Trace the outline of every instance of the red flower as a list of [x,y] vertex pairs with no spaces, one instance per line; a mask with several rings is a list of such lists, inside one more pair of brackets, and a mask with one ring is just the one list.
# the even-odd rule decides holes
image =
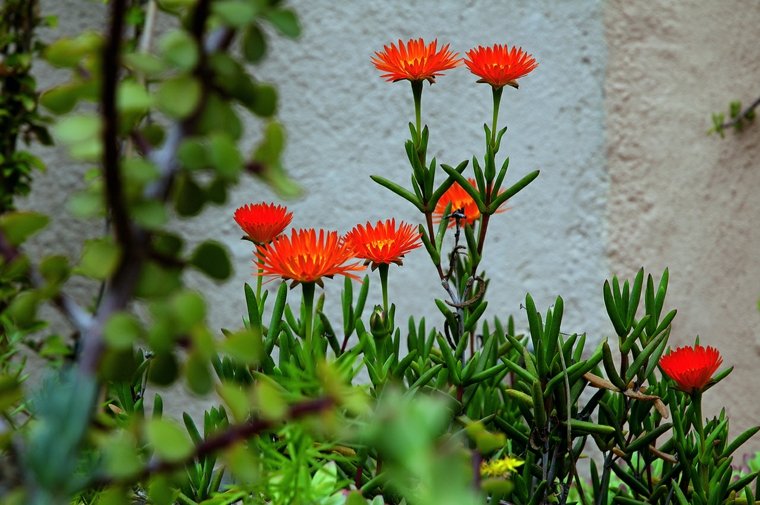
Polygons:
[[372,263],[372,269],[376,268],[380,264],[386,264],[395,263],[401,266],[403,256],[410,251],[421,246],[420,234],[411,224],[401,222],[397,229],[395,219],[389,219],[384,222],[378,221],[374,227],[368,222],[366,226],[357,225],[346,235],[345,240],[353,250],[356,257],[366,260],[365,264]]
[[346,263],[354,257],[352,249],[343,241],[339,239],[337,232],[321,230],[307,229],[297,230],[293,229],[289,238],[286,234],[279,237],[274,241],[259,248],[256,254],[258,262],[257,266],[262,271],[257,274],[263,276],[280,277],[293,281],[292,285],[314,282],[322,286],[322,277],[332,277],[338,274],[353,278],[358,278],[350,272],[363,270],[364,266],[359,263]]
[[[439,222],[446,217],[444,214],[448,204],[451,203],[450,213],[461,211],[465,216],[459,221],[462,226],[466,223],[472,225],[478,220],[481,215],[476,203],[472,198],[459,183],[455,182],[441,197],[437,203],[434,212],[435,221]],[[456,219],[450,218],[449,228],[456,226]],[[471,178],[467,180],[473,187],[477,187],[476,180]],[[495,211],[498,213],[506,211],[508,209],[502,209]]]
[[385,73],[381,76],[389,81],[395,82],[406,79],[412,81],[421,81],[425,79],[431,83],[435,82],[435,77],[442,75],[443,71],[457,67],[460,63],[457,53],[450,52],[448,43],[439,50],[437,48],[437,39],[426,46],[422,38],[416,40],[410,39],[406,45],[399,39],[397,48],[393,43],[384,47],[382,52],[376,52],[372,62],[378,70]]
[[678,348],[666,355],[662,356],[659,363],[664,373],[674,380],[680,389],[690,393],[696,390],[702,390],[723,361],[719,351],[712,347],[703,347],[699,345]]
[[518,87],[516,80],[526,75],[536,68],[537,63],[533,57],[522,49],[514,46],[510,49],[507,45],[496,44],[492,47],[479,46],[470,50],[466,54],[467,58],[464,62],[471,72],[480,78],[477,82],[487,83],[496,88],[501,88],[506,85]]
[[292,220],[293,216],[292,212],[288,212],[286,207],[273,204],[258,203],[256,204],[247,204],[237,209],[234,214],[234,219],[246,234],[254,243],[261,244],[265,244],[270,242],[284,230]]

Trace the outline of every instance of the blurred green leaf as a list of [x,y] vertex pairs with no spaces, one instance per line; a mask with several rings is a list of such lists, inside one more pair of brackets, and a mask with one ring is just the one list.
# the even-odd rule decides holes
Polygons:
[[0,228],[6,240],[13,246],[17,246],[21,244],[31,236],[43,229],[47,226],[49,219],[46,215],[40,213],[27,211],[18,211],[16,212],[11,212],[0,215]]
[[205,395],[213,390],[213,380],[210,372],[208,360],[196,352],[192,352],[189,356],[185,364],[184,370],[188,385],[191,391],[199,395]]
[[295,38],[299,36],[301,32],[299,21],[294,11],[290,9],[275,9],[268,11],[266,17],[279,32],[284,35],[291,38]]
[[117,104],[120,111],[125,112],[145,112],[152,104],[152,99],[148,92],[144,86],[132,80],[124,80],[119,85],[117,97]]
[[201,92],[201,85],[197,80],[190,76],[180,76],[165,81],[161,84],[156,93],[156,107],[171,117],[178,119],[183,119],[189,116],[196,108],[200,102]]
[[101,239],[93,239],[85,241],[82,256],[78,265],[74,270],[75,273],[96,279],[103,280],[110,276],[118,265],[121,259],[121,251],[118,246],[114,244],[110,238],[105,238]]
[[193,253],[190,262],[195,267],[210,277],[217,280],[226,280],[232,274],[232,267],[226,250],[223,245],[218,242],[209,240],[199,245]]
[[54,127],[54,132],[56,136],[62,143],[69,144],[73,144],[83,142],[88,140],[97,139],[100,133],[101,123],[99,116],[92,114],[83,114],[64,117]]
[[137,443],[133,435],[129,431],[123,430],[113,432],[113,435],[104,440],[101,449],[105,457],[106,472],[112,477],[118,479],[130,477],[138,473],[142,467],[142,463],[138,454],[137,447]]
[[183,30],[175,30],[168,33],[161,38],[158,45],[161,56],[168,62],[181,70],[188,71],[194,68],[198,61],[199,56],[199,52],[195,42],[191,35]]
[[280,419],[287,413],[287,404],[280,391],[270,380],[261,380],[254,385],[254,396],[256,405],[264,419],[276,420]]
[[107,343],[112,347],[116,349],[130,349],[132,345],[138,341],[142,334],[142,328],[140,322],[131,314],[124,312],[120,312],[111,316],[106,322],[104,326],[104,337]]
[[245,329],[229,335],[220,343],[220,349],[228,355],[232,359],[248,365],[255,365],[259,363],[262,357],[263,349],[263,342],[260,333],[252,329]]
[[259,26],[254,24],[247,28],[243,35],[242,44],[242,48],[243,54],[247,61],[251,63],[257,63],[262,60],[266,53],[267,47],[266,39],[262,31]]
[[233,27],[242,28],[253,21],[258,13],[259,9],[259,5],[253,2],[242,0],[221,0],[213,3],[212,6],[213,13],[216,15],[226,24]]
[[194,138],[190,138],[184,140],[180,145],[177,155],[179,161],[184,168],[191,171],[203,169],[208,167],[209,163],[206,152],[206,148],[204,144],[200,139]]
[[205,194],[203,190],[189,174],[180,174],[176,182],[174,201],[175,209],[179,215],[187,217],[197,215],[202,209],[205,203]]
[[273,86],[266,84],[259,84],[255,88],[254,100],[252,104],[251,109],[254,113],[261,117],[267,118],[273,116],[277,109],[277,91]]
[[171,352],[159,352],[154,355],[150,364],[148,376],[149,380],[155,384],[164,386],[172,384],[176,380],[178,373],[178,366],[176,358]]
[[59,67],[72,67],[81,63],[84,58],[98,50],[102,43],[102,36],[96,32],[88,31],[83,33],[75,38],[62,38],[48,45],[44,52],[44,57],[51,65]]
[[185,432],[175,423],[166,419],[150,419],[146,424],[145,431],[148,441],[154,449],[156,454],[164,460],[172,462],[181,460],[189,456],[193,450],[193,445],[190,439]]
[[0,377],[0,412],[4,412],[13,406],[23,398],[23,392],[21,388],[21,385],[17,378],[10,376],[4,375]]
[[237,177],[243,166],[243,160],[234,141],[230,137],[225,134],[216,134],[211,137],[208,151],[211,164],[215,167],[218,173],[227,180],[236,180]]

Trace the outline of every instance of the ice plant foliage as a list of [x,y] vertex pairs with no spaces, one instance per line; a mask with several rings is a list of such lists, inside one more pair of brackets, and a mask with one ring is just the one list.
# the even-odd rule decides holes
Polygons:
[[258,244],[265,244],[270,242],[281,233],[289,225],[292,220],[293,216],[292,212],[288,212],[286,207],[271,203],[267,204],[267,203],[248,204],[237,209],[234,214],[234,219],[250,240]]
[[674,380],[680,389],[686,392],[700,391],[707,385],[711,378],[722,362],[722,358],[718,350],[710,346],[706,347],[697,345],[680,347],[666,355],[662,356],[659,363],[664,373]]
[[518,88],[517,80],[529,73],[537,67],[537,63],[535,59],[521,48],[513,46],[510,50],[508,45],[496,44],[491,47],[478,46],[466,52],[464,62],[471,72],[480,78],[477,82],[487,83],[496,88],[501,88],[507,85]]
[[426,45],[423,38],[416,39],[411,39],[405,45],[403,41],[398,40],[398,46],[392,43],[383,47],[383,51],[377,52],[371,61],[379,71],[383,72],[382,77],[389,81],[396,82],[401,80],[418,81],[426,80],[433,84],[435,77],[442,75],[443,71],[457,67],[460,63],[457,53],[453,53],[447,44],[438,49],[437,39]]
[[315,283],[322,285],[322,278],[340,275],[357,278],[352,272],[363,270],[364,266],[357,262],[350,262],[354,257],[352,249],[341,239],[336,231],[330,231],[310,229],[294,229],[289,236],[283,235],[258,250],[256,254],[260,271],[258,275],[282,278],[293,281],[293,285],[300,283]]
[[356,226],[346,235],[345,239],[357,258],[364,259],[366,264],[371,263],[374,270],[379,264],[388,264],[393,263],[401,265],[402,259],[408,252],[421,246],[420,233],[411,224],[401,222],[397,227],[395,219],[389,219],[384,222],[379,220],[374,227],[369,221],[365,226],[360,224]]
[[[462,226],[466,223],[472,225],[480,218],[481,214],[476,203],[470,194],[459,184],[455,182],[442,196],[439,200],[434,211],[434,218],[437,223],[444,219],[450,219],[449,227],[454,227],[456,224],[455,213],[459,212],[461,217],[459,221]],[[471,178],[467,181],[474,187],[476,187],[476,180]],[[445,215],[446,207],[451,204],[449,216]],[[497,213],[504,212],[508,209],[499,209]]]

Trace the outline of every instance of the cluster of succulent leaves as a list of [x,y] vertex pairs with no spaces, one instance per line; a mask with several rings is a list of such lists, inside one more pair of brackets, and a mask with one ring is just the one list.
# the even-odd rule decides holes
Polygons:
[[[679,391],[657,371],[657,361],[666,348],[675,311],[664,313],[667,271],[658,283],[640,271],[633,281],[605,283],[603,296],[617,340],[617,360],[607,339],[590,351],[583,335],[562,332],[563,298],[542,313],[527,294],[521,334],[513,316],[484,319],[488,280],[480,268],[490,215],[538,176],[535,171],[502,190],[509,162],[495,163],[505,130],[486,126],[484,161],[473,159],[474,187],[464,176],[468,162],[453,167],[426,160],[429,130],[417,121],[405,146],[413,172],[411,190],[376,176],[377,181],[413,203],[425,217],[421,237],[439,275],[446,299],[435,300],[446,322],[438,329],[421,317],[396,325],[394,306],[367,308],[371,278],[343,283],[340,322],[325,315],[323,296],[314,306],[295,299],[285,283],[270,292],[245,288],[246,313],[242,327],[217,331],[207,326],[205,299],[185,285],[185,271],[191,268],[221,282],[230,276],[231,266],[224,247],[212,238],[190,246],[172,226],[172,218],[194,218],[208,204],[224,205],[228,190],[248,171],[285,196],[299,191],[282,170],[284,128],[275,120],[277,89],[251,75],[267,53],[267,40],[274,32],[295,38],[301,29],[293,11],[276,0],[112,0],[107,34],[88,32],[52,43],[44,52],[48,63],[71,70],[71,79],[42,94],[41,101],[56,117],[53,132],[74,158],[98,167],[86,174],[87,189],[72,197],[69,211],[96,224],[107,220],[108,233],[85,242],[81,258],[73,265],[62,255],[47,256],[34,266],[23,252],[24,242],[47,224],[48,218],[33,212],[6,212],[1,216],[2,279],[26,284],[0,312],[8,345],[0,350],[0,494],[4,503],[167,504],[300,503],[353,504],[585,503],[752,503],[758,494],[755,468],[735,479],[731,457],[756,428],[729,442],[725,414],[702,425],[699,398]],[[483,215],[477,227],[432,223],[432,214],[440,197],[456,182],[466,189]],[[180,422],[164,412],[164,398],[153,388],[180,382],[198,395],[215,394],[219,403],[204,414],[202,425],[185,413]],[[40,384],[24,386],[23,364],[5,349],[28,346],[44,360],[49,373]],[[89,308],[80,307],[66,294],[66,283],[76,275],[103,283]],[[70,335],[52,335],[37,309],[45,303],[58,308],[72,323]],[[248,155],[241,152],[242,114],[261,118],[262,140]],[[480,464],[508,456],[525,460],[515,473],[481,477]],[[158,38],[155,52],[148,50],[156,6],[177,24]],[[590,482],[580,479],[578,468],[593,445],[602,453],[590,466]],[[440,167],[446,179],[434,185]]]

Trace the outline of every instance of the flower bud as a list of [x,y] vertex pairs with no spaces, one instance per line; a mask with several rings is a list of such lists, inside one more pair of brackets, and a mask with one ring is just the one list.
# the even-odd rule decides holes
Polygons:
[[380,305],[376,305],[369,319],[370,325],[370,330],[374,338],[379,340],[387,337],[390,333],[388,326],[387,314]]

